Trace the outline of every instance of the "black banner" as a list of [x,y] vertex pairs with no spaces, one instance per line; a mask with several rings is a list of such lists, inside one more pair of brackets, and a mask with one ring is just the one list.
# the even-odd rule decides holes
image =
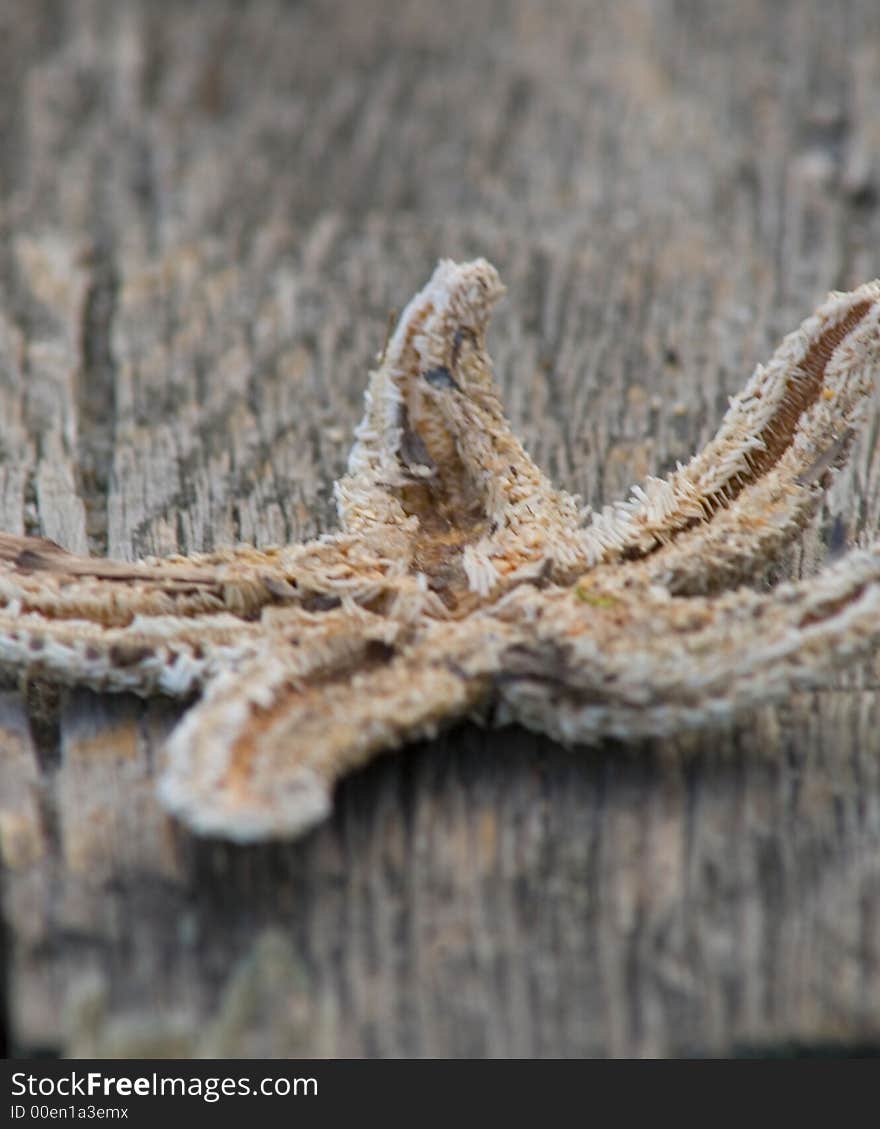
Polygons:
[[808,1106],[811,1114],[834,1118],[853,1105],[861,1082],[868,1100],[876,1091],[876,1064],[844,1065],[846,1079],[840,1076],[840,1063],[740,1061],[736,1062],[479,1061],[173,1060],[15,1060],[4,1062],[5,1113],[8,1125],[112,1124],[155,1127],[163,1117],[185,1118],[189,1127],[325,1125],[377,1121],[387,1126],[469,1122],[476,1111],[490,1112],[493,1125],[501,1119],[538,1124],[627,1123],[628,1119],[662,1116],[686,1123],[722,1113],[739,1118],[754,1116],[760,1092],[760,1107],[766,1109],[776,1090],[790,1116],[797,1105]]

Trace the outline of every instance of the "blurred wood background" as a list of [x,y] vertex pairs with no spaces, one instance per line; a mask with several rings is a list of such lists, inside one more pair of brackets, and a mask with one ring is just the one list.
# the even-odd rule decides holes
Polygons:
[[[512,419],[534,454],[559,482],[594,504],[620,495],[647,472],[664,473],[710,437],[732,393],[830,288],[846,288],[880,273],[880,9],[875,0],[456,0],[325,0],[186,3],[151,0],[8,0],[0,19],[0,529],[44,534],[75,550],[124,557],[302,538],[333,526],[332,496],[390,308],[400,308],[442,257],[489,256],[510,287],[489,338]],[[245,848],[190,837],[163,815],[152,794],[163,739],[180,713],[173,704],[5,684],[0,697],[1,823],[9,1036],[16,1053],[155,1055],[485,1056],[726,1054],[880,1047],[880,700],[875,663],[719,737],[569,752],[514,729],[489,734],[467,726],[379,761],[341,786],[334,817],[302,842]],[[801,575],[878,528],[880,397],[853,458],[787,568]]]

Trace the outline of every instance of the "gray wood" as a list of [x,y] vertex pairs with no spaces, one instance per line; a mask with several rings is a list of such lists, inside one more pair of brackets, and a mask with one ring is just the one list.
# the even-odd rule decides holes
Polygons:
[[[512,419],[536,457],[564,485],[594,504],[685,458],[711,435],[733,391],[830,288],[847,288],[880,273],[880,9],[874,0],[747,0],[727,5],[681,0],[447,0],[442,4],[370,0],[193,4],[123,0],[43,0],[0,7],[0,528],[45,534],[72,548],[123,557],[303,538],[332,525],[332,496],[387,317],[426,279],[437,257],[489,256],[510,286],[490,339]],[[72,1054],[375,1055],[662,1055],[880,1042],[880,702],[875,664],[754,718],[732,735],[572,752],[513,729],[490,734],[468,726],[380,761],[342,785],[335,817],[301,843],[245,848],[191,839],[157,809],[151,786],[177,706],[11,685],[0,695],[1,823],[12,1045]],[[879,397],[864,438],[788,567],[802,574],[877,528],[880,511]]]

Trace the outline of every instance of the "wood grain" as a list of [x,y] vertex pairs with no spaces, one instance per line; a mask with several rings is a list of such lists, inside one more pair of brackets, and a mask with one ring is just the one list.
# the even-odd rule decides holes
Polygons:
[[[452,0],[442,5],[366,0],[189,4],[127,0],[43,0],[0,13],[0,528],[115,557],[298,539],[333,525],[332,496],[390,308],[401,308],[441,256],[491,258],[510,289],[489,337],[512,422],[542,466],[592,505],[619,495],[646,473],[664,473],[710,437],[732,393],[830,288],[849,288],[880,273],[880,12],[874,0],[750,0],[727,6],[668,0]],[[0,694],[1,820],[11,1042],[17,1052],[263,1055],[661,1055],[880,1044],[880,701],[877,663],[718,738],[568,752],[515,729],[490,734],[468,726],[377,763],[342,785],[335,817],[302,843],[245,849],[187,837],[158,810],[151,787],[177,707],[34,687]],[[850,463],[788,567],[804,575],[880,525],[879,397]]]

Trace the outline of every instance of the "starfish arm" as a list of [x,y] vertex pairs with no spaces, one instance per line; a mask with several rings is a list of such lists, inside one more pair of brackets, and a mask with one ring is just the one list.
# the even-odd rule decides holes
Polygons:
[[394,551],[394,543],[368,537],[359,538],[349,535],[327,536],[299,545],[261,551],[247,546],[187,557],[152,558],[134,563],[77,556],[44,539],[0,534],[0,609],[13,619],[27,612],[51,620],[81,620],[105,626],[125,627],[137,617],[172,616],[191,622],[225,612],[250,621],[265,607],[276,604],[295,606],[308,611],[337,606],[344,596],[366,604],[380,600],[391,590],[399,588],[408,568]]
[[831,670],[867,654],[880,643],[880,544],[855,552],[816,577],[762,594],[745,588],[713,597],[674,597],[658,586],[603,586],[587,578],[586,586],[542,598],[520,592],[517,608],[498,609],[515,622],[532,625],[530,632],[506,652],[500,690],[502,704],[499,717],[516,719],[566,742],[594,742],[604,737],[628,739],[671,734],[685,729],[719,727],[762,704],[780,700],[794,690],[819,686]]
[[[45,539],[1,533],[0,538],[0,605],[12,616],[23,610],[59,619],[76,618],[106,625],[124,626],[136,615],[177,615],[191,618],[230,609],[231,604],[244,611],[254,599],[259,600],[259,578],[279,572],[269,556],[253,550],[246,551],[251,566],[242,566],[234,550],[227,555],[215,554],[211,557],[155,559],[134,563],[78,556]],[[233,585],[224,591],[222,570],[224,566]],[[239,579],[241,591],[233,593],[235,579]]]
[[366,409],[349,459],[348,474],[337,484],[336,495],[341,524],[346,531],[392,531],[406,538],[414,570],[422,573],[451,609],[460,610],[479,599],[551,566],[574,573],[584,563],[578,528],[582,521],[576,500],[554,487],[531,460],[505,418],[485,343],[489,314],[504,290],[494,268],[482,260],[464,264],[442,261],[427,286],[411,300],[387,346],[379,369],[372,374],[366,396]]
[[227,613],[202,616],[197,622],[173,616],[137,617],[126,627],[106,627],[91,621],[49,618],[33,613],[12,614],[0,609],[0,667],[69,686],[86,686],[97,691],[130,692],[145,696],[160,694],[187,699],[222,668],[234,667],[257,651],[261,628]]
[[492,677],[506,631],[502,624],[475,630],[473,623],[437,623],[416,642],[406,645],[396,624],[363,614],[303,649],[282,644],[284,634],[236,673],[222,675],[209,686],[202,701],[188,713],[170,739],[159,794],[166,807],[197,832],[247,841],[302,834],[330,812],[334,782],[377,754],[411,740],[433,736],[440,727],[476,709],[491,691]]
[[134,564],[75,556],[46,540],[1,534],[0,539],[0,666],[70,685],[84,685],[97,689],[189,697],[224,666],[235,666],[256,651],[256,641],[271,633],[273,614],[283,608],[286,624],[304,646],[329,623],[364,605],[407,624],[432,605],[430,596],[393,556],[367,538],[329,537],[299,546],[265,552],[244,548],[187,558],[177,557]]
[[874,281],[846,294],[835,294],[783,342],[768,364],[758,368],[742,392],[735,397],[715,437],[697,456],[666,480],[653,479],[635,491],[630,502],[606,509],[586,532],[595,562],[636,562],[636,570],[682,594],[733,586],[765,569],[796,536],[816,510],[831,470],[845,461],[860,413],[873,390],[880,365],[880,283]]

